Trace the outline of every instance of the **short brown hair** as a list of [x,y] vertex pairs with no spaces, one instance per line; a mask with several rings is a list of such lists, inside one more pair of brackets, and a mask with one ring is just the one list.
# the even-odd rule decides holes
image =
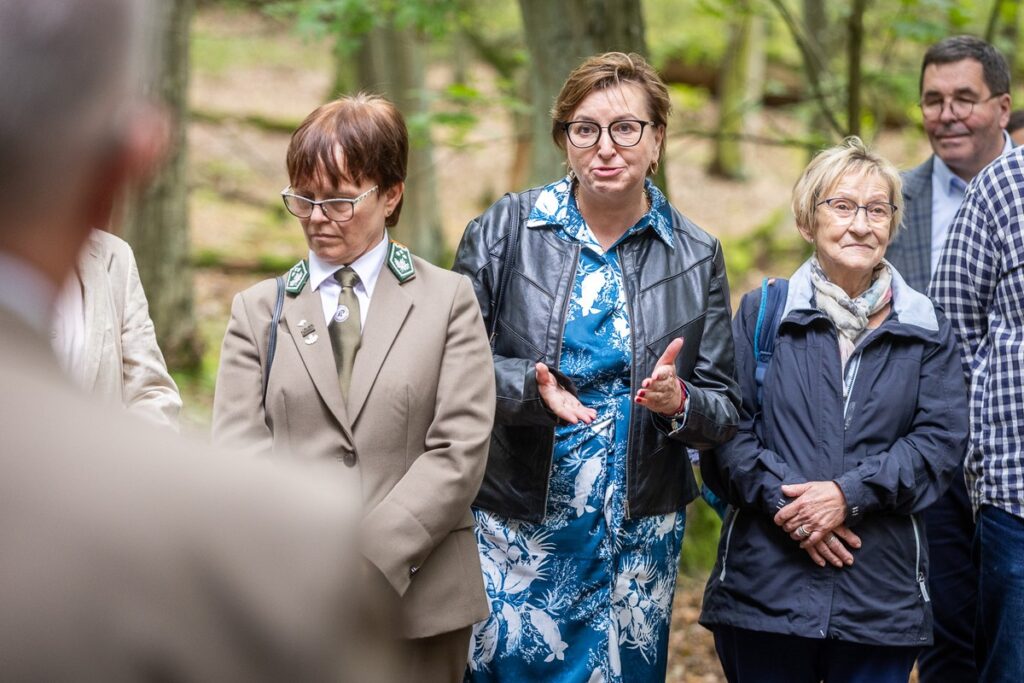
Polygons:
[[[382,193],[406,179],[409,146],[407,129],[403,116],[392,102],[378,95],[361,92],[351,96],[346,96],[320,106],[309,115],[292,135],[286,157],[286,163],[290,183],[294,186],[313,181],[317,177],[337,185],[346,180],[359,184],[367,178],[378,184]],[[384,222],[389,227],[396,226],[404,200],[400,199],[393,212]],[[336,155],[339,149],[343,154],[347,176],[343,174]]]
[[818,203],[826,198],[824,194],[832,190],[845,175],[865,172],[872,173],[883,180],[889,186],[889,199],[897,208],[891,220],[889,234],[894,238],[900,227],[904,204],[902,193],[902,179],[899,172],[891,162],[868,148],[859,137],[849,136],[840,144],[822,151],[811,161],[793,188],[792,209],[797,226],[806,228],[813,234],[817,228],[815,217]]
[[[563,124],[568,121],[581,102],[592,92],[626,83],[635,83],[642,89],[646,97],[651,121],[665,130],[671,108],[671,103],[667,87],[655,70],[641,55],[635,53],[609,52],[588,58],[571,73],[563,85],[551,111],[552,121],[552,136],[559,148],[566,150],[566,140]],[[663,135],[660,152],[665,153],[665,137]]]

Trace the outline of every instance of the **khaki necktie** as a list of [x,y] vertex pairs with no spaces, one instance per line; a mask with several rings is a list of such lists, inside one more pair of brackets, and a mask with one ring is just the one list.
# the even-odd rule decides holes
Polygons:
[[360,306],[353,287],[360,281],[357,273],[348,266],[336,272],[334,276],[341,286],[337,309],[328,327],[338,373],[340,387],[346,401],[355,357],[360,345],[361,333]]

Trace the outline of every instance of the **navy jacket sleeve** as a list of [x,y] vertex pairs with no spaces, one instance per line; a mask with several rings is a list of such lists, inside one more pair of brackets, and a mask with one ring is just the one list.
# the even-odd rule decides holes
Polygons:
[[853,524],[866,513],[880,511],[904,514],[918,512],[929,506],[947,489],[958,466],[964,458],[968,436],[968,410],[967,393],[961,368],[959,352],[949,321],[937,310],[939,325],[936,343],[929,345],[922,357],[917,405],[912,425],[908,433],[895,441],[890,448],[863,459],[858,466],[835,479],[845,495],[850,513],[847,524]]
[[702,477],[712,491],[734,506],[774,514],[786,501],[780,490],[782,484],[804,482],[804,478],[796,475],[778,454],[764,446],[759,435],[760,412],[756,405],[755,366],[752,339],[760,297],[760,290],[755,290],[744,295],[732,324],[733,338],[735,346],[736,372],[742,397],[737,433],[732,440],[712,451],[704,451],[701,456]]

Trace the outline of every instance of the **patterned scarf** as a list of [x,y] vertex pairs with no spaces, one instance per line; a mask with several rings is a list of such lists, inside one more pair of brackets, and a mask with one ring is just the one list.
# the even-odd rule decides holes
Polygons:
[[811,280],[816,291],[815,302],[817,308],[831,319],[839,333],[839,345],[843,370],[855,348],[857,340],[862,336],[867,327],[869,317],[881,310],[889,303],[892,297],[891,284],[892,277],[889,264],[884,259],[874,272],[871,286],[865,291],[855,298],[849,297],[843,289],[830,281],[820,266],[816,256],[811,257]]

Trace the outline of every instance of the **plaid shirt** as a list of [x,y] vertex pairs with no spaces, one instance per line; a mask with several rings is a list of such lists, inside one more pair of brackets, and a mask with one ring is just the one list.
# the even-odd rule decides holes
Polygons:
[[1024,148],[1018,148],[993,162],[974,178],[955,217],[931,285],[930,297],[946,311],[961,342],[961,357],[970,387],[971,451],[965,464],[968,489],[975,509],[986,503],[1024,518]]

